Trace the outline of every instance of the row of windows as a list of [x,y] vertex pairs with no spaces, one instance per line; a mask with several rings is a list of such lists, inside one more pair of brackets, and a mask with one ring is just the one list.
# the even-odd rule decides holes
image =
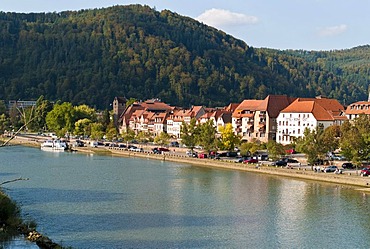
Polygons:
[[[277,125],[282,126],[289,126],[289,123],[290,125],[291,126],[296,126],[296,123],[290,123],[288,121],[279,121],[279,124]],[[314,124],[304,123],[303,122],[302,126],[308,126],[306,127],[313,126],[314,126]],[[301,126],[301,122],[299,120],[297,123],[297,126]]]
[[[309,116],[309,114],[302,114],[302,117],[300,113],[299,115],[298,113],[298,118],[303,117],[301,118],[308,118]],[[289,116],[289,118],[292,118],[293,116],[293,114],[288,114],[290,115],[286,114],[288,115],[282,114],[283,119],[284,118]]]

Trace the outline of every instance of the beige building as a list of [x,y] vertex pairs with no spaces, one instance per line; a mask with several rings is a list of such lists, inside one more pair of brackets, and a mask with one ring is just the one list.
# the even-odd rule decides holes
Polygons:
[[287,107],[295,99],[284,95],[269,95],[263,100],[244,100],[236,109],[233,113],[232,118],[232,125],[235,133],[241,136],[243,140],[251,141],[252,140],[258,140],[262,142],[267,142],[271,140],[275,140],[277,131],[277,122],[276,120],[281,110]]

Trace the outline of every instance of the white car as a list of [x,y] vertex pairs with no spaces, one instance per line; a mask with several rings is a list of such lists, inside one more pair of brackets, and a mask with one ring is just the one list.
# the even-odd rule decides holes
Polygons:
[[131,151],[138,152],[143,152],[143,148],[133,147],[132,147],[128,149]]

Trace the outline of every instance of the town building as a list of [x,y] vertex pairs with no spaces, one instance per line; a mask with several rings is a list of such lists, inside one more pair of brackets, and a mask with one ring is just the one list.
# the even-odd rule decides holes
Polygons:
[[303,137],[305,129],[309,129],[312,130],[321,125],[324,129],[332,125],[340,125],[347,119],[344,113],[344,108],[336,99],[329,99],[321,96],[314,98],[298,98],[288,106],[280,112],[277,118],[277,125],[278,129],[277,133],[276,142],[283,144],[289,144],[299,137]]
[[174,108],[161,101],[158,99],[154,99],[141,102],[135,102],[126,108],[121,115],[119,119],[119,132],[122,133],[127,132],[128,129],[134,131],[136,135],[140,132],[148,132],[156,134],[160,134],[162,132],[167,130],[166,123],[166,118],[168,114],[172,112]]
[[267,142],[271,140],[275,140],[277,131],[277,118],[281,110],[282,110],[292,103],[295,98],[292,98],[285,95],[269,95],[263,100],[246,100],[242,101],[238,107],[234,110],[232,117],[232,125],[234,130],[236,134],[241,136],[243,141],[248,141],[257,140],[263,142]]
[[126,98],[122,97],[115,97],[112,104],[113,110],[113,120],[115,127],[119,128],[118,127],[118,121],[121,115],[124,111],[125,110],[127,101]]
[[346,109],[345,112],[346,117],[350,120],[353,120],[357,118],[360,114],[370,115],[370,101],[361,101],[350,104]]
[[189,109],[175,109],[169,116],[167,120],[167,133],[171,136],[175,138],[180,138],[181,131],[181,127],[183,123],[190,124],[191,119],[194,118],[197,120],[203,115],[206,113],[206,109],[202,106],[193,106]]

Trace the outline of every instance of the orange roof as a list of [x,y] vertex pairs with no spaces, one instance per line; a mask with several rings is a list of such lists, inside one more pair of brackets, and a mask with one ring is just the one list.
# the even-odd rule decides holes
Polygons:
[[337,119],[341,112],[344,108],[337,100],[331,99],[304,98],[298,98],[291,104],[280,112],[283,113],[312,113],[317,120],[324,121],[332,120]]
[[235,117],[243,117],[240,115],[244,115],[243,112],[244,111],[249,111],[253,112],[256,111],[257,107],[264,101],[262,100],[257,100],[253,99],[251,100],[247,99],[249,100],[243,100],[235,110],[232,116]]
[[279,114],[281,110],[282,110],[291,104],[296,98],[292,97],[289,97],[285,95],[268,95],[265,99],[263,103],[257,108],[260,111],[266,111],[268,114],[270,118],[276,118]]
[[356,102],[348,106],[346,110],[345,109],[345,113],[346,115],[353,114],[370,114],[370,102],[366,101],[358,101],[360,102]]

